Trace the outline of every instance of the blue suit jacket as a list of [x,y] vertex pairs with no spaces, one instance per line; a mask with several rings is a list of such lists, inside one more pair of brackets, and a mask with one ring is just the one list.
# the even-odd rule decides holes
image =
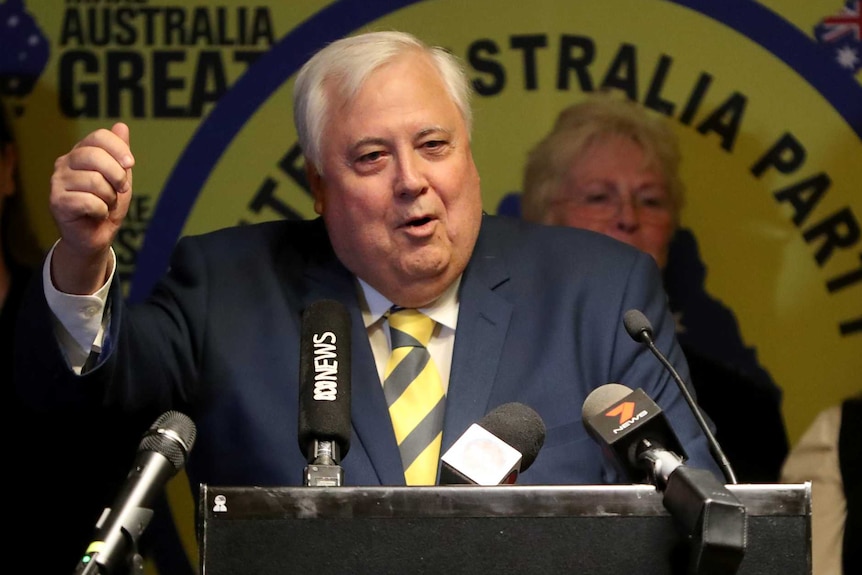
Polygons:
[[[331,298],[345,303],[352,317],[352,440],[342,464],[347,485],[400,485],[405,480],[374,360],[361,317],[355,278],[335,257],[321,220],[268,223],[223,230],[179,241],[167,275],[144,305],[125,306],[116,285],[111,300],[111,346],[95,369],[82,377],[71,375],[54,341],[44,297],[34,290],[28,325],[21,330],[18,364],[22,382],[36,402],[100,401],[124,410],[149,411],[154,419],[168,408],[185,412],[197,423],[198,437],[187,467],[193,490],[201,481],[213,485],[301,485],[306,461],[297,440],[300,313],[310,302]],[[548,428],[544,447],[518,483],[547,484],[589,484],[627,482],[584,429],[580,410],[590,391],[612,381],[643,390],[661,406],[683,445],[691,466],[707,468],[722,477],[704,437],[675,383],[646,348],[633,342],[623,327],[622,316],[629,308],[641,309],[653,324],[657,342],[687,381],[688,369],[677,341],[658,269],[649,256],[605,236],[581,230],[534,225],[503,217],[484,216],[478,242],[461,284],[459,317],[445,414],[443,450],[497,405],[517,400],[537,410]],[[33,353],[50,341],[50,354]]]

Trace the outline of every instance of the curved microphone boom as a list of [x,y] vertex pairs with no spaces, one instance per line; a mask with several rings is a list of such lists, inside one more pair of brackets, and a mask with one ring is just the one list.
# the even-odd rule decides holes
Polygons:
[[500,405],[466,430],[445,453],[441,458],[440,485],[450,485],[463,484],[488,486],[514,483],[520,474],[528,469],[534,461],[544,442],[546,430],[541,417],[531,408],[521,403],[514,402]]
[[339,464],[349,450],[351,431],[351,322],[349,312],[343,304],[334,300],[319,300],[310,305],[303,311],[300,342],[300,352],[298,438],[299,446],[309,464],[305,469],[304,486],[339,486],[343,484],[343,471]]
[[701,411],[678,372],[661,351],[657,347],[654,342],[652,325],[643,313],[636,309],[631,309],[624,313],[624,325],[627,332],[634,341],[645,344],[658,359],[672,376],[679,388],[707,439],[713,454],[717,459],[729,483],[737,485],[737,479],[729,461],[706,422]]
[[194,444],[196,433],[195,425],[189,417],[177,411],[168,411],[161,415],[149,428],[140,442],[133,468],[128,475],[120,493],[111,507],[105,508],[96,525],[96,534],[75,570],[75,574],[116,574],[129,572],[135,561],[141,561],[137,551],[137,541],[149,524],[153,514],[153,505],[167,482],[183,467]]

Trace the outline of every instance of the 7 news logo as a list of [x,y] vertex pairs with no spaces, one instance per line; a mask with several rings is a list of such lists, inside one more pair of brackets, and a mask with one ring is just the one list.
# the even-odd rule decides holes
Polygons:
[[642,409],[635,415],[636,402],[630,401],[624,401],[612,408],[604,414],[607,417],[619,417],[620,426],[612,429],[612,433],[617,434],[622,432],[639,421],[647,417],[649,413],[647,409]]

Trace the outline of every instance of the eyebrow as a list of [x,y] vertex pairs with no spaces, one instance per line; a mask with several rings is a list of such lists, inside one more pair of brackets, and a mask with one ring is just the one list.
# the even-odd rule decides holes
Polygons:
[[[374,136],[370,136],[361,138],[352,144],[349,149],[353,151],[366,146],[385,146],[389,144],[390,140],[386,138]],[[433,134],[440,133],[452,137],[455,131],[436,125],[423,128],[416,133],[413,137],[414,140],[423,138]]]
[[440,126],[430,126],[419,131],[416,136],[417,138],[421,138],[429,135],[435,133],[442,133],[450,136],[454,135],[454,131]]
[[388,141],[387,139],[379,137],[366,137],[360,139],[352,144],[350,147],[351,150],[356,150],[362,147],[370,145],[386,145]]

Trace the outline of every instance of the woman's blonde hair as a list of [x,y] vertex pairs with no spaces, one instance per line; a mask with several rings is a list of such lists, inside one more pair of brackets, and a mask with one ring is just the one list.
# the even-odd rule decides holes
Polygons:
[[586,100],[563,109],[558,116],[552,131],[530,150],[523,178],[521,209],[523,219],[539,222],[544,222],[552,201],[554,200],[572,163],[594,143],[610,136],[622,136],[630,138],[643,149],[648,166],[657,168],[663,175],[667,185],[676,225],[684,199],[684,189],[678,173],[680,160],[677,137],[664,118],[634,102],[605,92],[591,94]]

